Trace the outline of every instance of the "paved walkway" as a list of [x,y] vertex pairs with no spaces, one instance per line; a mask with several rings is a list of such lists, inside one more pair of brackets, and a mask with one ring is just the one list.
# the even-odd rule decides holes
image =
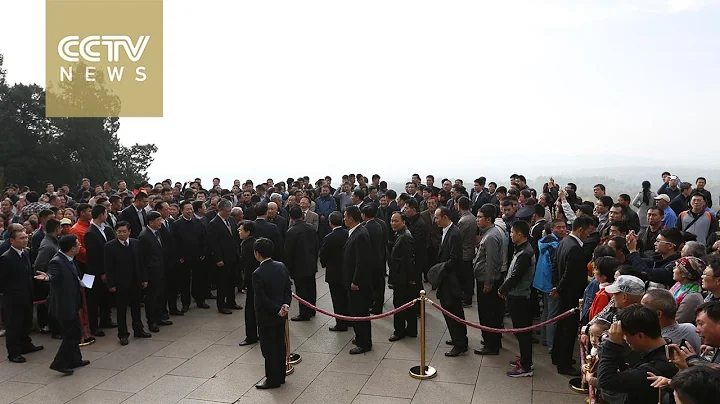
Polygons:
[[[302,361],[281,389],[260,391],[253,387],[264,376],[263,361],[259,345],[241,347],[237,345],[244,337],[244,318],[242,310],[230,315],[220,315],[214,308],[210,310],[192,309],[182,317],[173,317],[174,326],[164,327],[150,339],[131,339],[128,346],[121,346],[112,331],[93,345],[82,348],[84,358],[92,361],[89,366],[77,370],[73,376],[62,376],[48,367],[60,343],[41,335],[33,335],[34,342],[46,346],[43,351],[26,355],[28,362],[24,364],[8,363],[4,353],[0,365],[0,403],[53,404],[57,403],[88,404],[150,403],[158,404],[271,403],[286,404],[345,403],[349,404],[484,403],[583,404],[585,397],[570,391],[567,386],[568,378],[557,374],[544,347],[535,344],[535,377],[512,379],[505,375],[509,361],[519,352],[513,335],[503,337],[504,348],[500,356],[483,358],[470,353],[457,358],[447,358],[442,354],[450,348],[443,343],[449,336],[442,316],[432,307],[427,308],[427,357],[438,372],[437,378],[421,382],[408,376],[409,367],[419,364],[419,338],[390,343],[386,340],[392,333],[392,319],[388,318],[373,322],[373,350],[367,354],[352,356],[348,354],[352,332],[334,333],[326,329],[335,322],[320,313],[310,322],[290,324],[292,350],[302,355]],[[318,306],[328,310],[333,310],[322,268],[318,275]],[[480,331],[471,329],[469,333],[471,349],[479,347]],[[470,321],[477,321],[477,312],[475,306],[465,311]],[[293,301],[291,314],[297,313],[297,302]],[[386,301],[385,310],[391,309],[391,301]],[[244,306],[244,294],[238,302]],[[392,297],[389,289],[386,298]]]

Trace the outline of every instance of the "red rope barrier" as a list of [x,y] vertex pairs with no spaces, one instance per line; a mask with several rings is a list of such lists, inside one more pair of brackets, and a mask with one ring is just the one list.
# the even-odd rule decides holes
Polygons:
[[33,305],[42,305],[47,303],[47,301],[45,300],[41,300],[37,301],[35,301],[34,300]]
[[502,329],[487,327],[482,325],[469,322],[460,318],[443,308],[438,304],[429,299],[428,300],[431,305],[439,310],[444,314],[456,321],[470,327],[493,333],[519,333],[532,331],[547,325],[561,320],[568,317],[580,309],[574,308],[556,317],[532,326],[522,328]]
[[365,317],[356,317],[340,315],[333,313],[329,312],[309,303],[293,293],[292,296],[294,298],[300,303],[314,310],[331,317],[342,320],[347,321],[356,321],[354,322],[376,320],[390,316],[407,309],[413,306],[418,299],[415,299],[393,310],[377,315],[373,315]]

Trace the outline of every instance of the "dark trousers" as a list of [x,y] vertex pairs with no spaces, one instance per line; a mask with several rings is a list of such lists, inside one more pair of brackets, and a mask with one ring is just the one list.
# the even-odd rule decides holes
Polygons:
[[265,370],[268,383],[273,384],[280,384],[285,381],[286,361],[285,328],[285,323],[282,322],[276,325],[266,325],[259,327],[260,345],[262,354],[265,360]]
[[[333,309],[336,314],[343,315],[349,315],[349,311],[348,292],[342,284],[336,283],[329,284],[329,289],[333,306]],[[335,324],[337,328],[348,328],[349,322],[342,320],[337,319]]]
[[176,270],[174,278],[173,287],[180,296],[181,303],[183,307],[189,307],[191,300],[191,275],[192,269],[200,265],[201,261],[198,259],[196,260],[185,261],[182,263],[178,263],[175,269]]
[[475,284],[474,280],[473,261],[463,261],[459,275],[462,287],[463,303],[468,305],[472,304],[472,300],[474,293],[474,288]]
[[323,220],[319,220],[318,225],[318,235],[319,245],[322,245],[324,238],[331,230],[328,219],[327,218]]
[[[365,317],[370,315],[369,309],[372,299],[372,292],[365,286],[361,286],[361,290],[351,290],[348,292],[349,312],[350,316],[359,317]],[[368,348],[372,346],[371,325],[369,321],[363,321],[361,322],[354,322],[353,325],[356,337],[355,336],[356,345],[363,348]]]
[[[444,315],[446,323],[452,339],[454,347],[465,351],[468,347],[467,328],[464,324],[459,323],[446,315]],[[440,299],[441,306],[448,311],[458,317],[464,320],[465,319],[462,304],[462,299],[459,297],[453,297],[449,299]]]
[[[372,290],[370,307],[375,311],[382,311],[383,304],[385,299],[384,295],[385,291],[385,266],[383,262],[382,267],[378,267],[372,270],[371,277],[372,284],[371,286]],[[379,254],[382,252],[376,252]]]
[[33,308],[32,304],[20,305],[8,305],[6,300],[3,304],[3,320],[6,331],[5,340],[6,338],[6,346],[8,353],[8,358],[19,356],[30,347],[32,346],[32,342],[29,336],[31,329],[33,317]]
[[86,296],[89,326],[91,331],[97,330],[100,324],[106,325],[111,322],[111,309],[109,303],[107,286],[105,282],[97,276],[91,289],[87,290]]
[[425,270],[424,271],[424,275],[427,275],[427,273],[431,267],[435,265],[437,261],[438,248],[433,246],[428,246],[427,252],[428,256],[428,264]]
[[[505,309],[505,303],[498,295],[498,289],[503,281],[501,279],[496,281],[491,290],[487,293],[483,293],[484,282],[477,282],[478,304],[477,303],[479,323],[484,326],[496,328],[502,328]],[[482,336],[485,348],[492,351],[498,351],[501,347],[501,334],[493,333],[482,331]]]
[[163,314],[165,314],[169,311],[174,313],[178,311],[177,303],[178,297],[179,289],[177,281],[177,265],[171,264],[166,266],[165,271],[165,275],[166,285],[165,289],[167,305],[163,309]]
[[[557,325],[552,354],[552,363],[559,367],[571,367],[573,358],[579,323],[579,313],[573,313],[572,315],[558,322]],[[559,313],[563,313],[577,306],[578,299],[569,299],[560,296]]]
[[225,265],[221,267],[216,266],[215,273],[215,277],[217,288],[216,304],[218,309],[227,308],[236,305],[235,296],[235,285],[238,268],[238,263],[225,263]]
[[[531,326],[534,313],[534,307],[530,298],[507,296],[507,301],[508,307],[514,328],[522,328]],[[532,331],[520,333],[514,333],[519,345],[520,353],[520,364],[524,370],[530,371],[533,364],[532,351]]]
[[[394,335],[399,336],[417,336],[417,305],[393,315],[394,331]],[[409,302],[418,297],[417,287],[410,285],[394,285],[393,294],[393,305],[395,309]]]
[[192,296],[196,303],[197,304],[203,304],[209,293],[209,279],[208,274],[209,268],[206,260],[198,260],[197,263],[191,267],[191,283]]
[[76,316],[74,319],[62,321],[62,332],[63,338],[60,346],[52,363],[53,367],[57,367],[63,369],[73,368],[78,366],[82,360],[82,356],[79,345],[82,338],[81,326],[79,316]]
[[[316,304],[316,284],[314,274],[309,276],[294,278],[296,293],[299,297],[314,305]],[[315,314],[315,310],[309,308],[304,305],[299,305],[299,313],[300,317],[309,318]]]
[[161,320],[162,310],[166,303],[165,288],[165,281],[163,277],[162,279],[148,281],[148,285],[145,289],[146,294],[145,297],[145,312],[148,325],[156,324]]
[[117,319],[118,329],[118,337],[120,338],[129,336],[127,325],[127,308],[130,307],[132,327],[135,333],[143,331],[140,303],[141,297],[141,290],[139,286],[131,286],[123,288],[119,286],[116,290]]
[[250,341],[258,341],[258,331],[256,315],[255,309],[254,292],[251,282],[246,289],[246,301],[244,313],[245,321],[246,335],[246,339]]

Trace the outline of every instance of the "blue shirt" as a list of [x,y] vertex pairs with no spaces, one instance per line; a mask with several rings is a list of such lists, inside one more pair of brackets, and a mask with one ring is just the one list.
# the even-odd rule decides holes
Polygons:
[[677,220],[677,216],[675,212],[671,209],[669,205],[664,209],[664,217],[662,222],[664,227],[666,228],[670,228],[675,227]]

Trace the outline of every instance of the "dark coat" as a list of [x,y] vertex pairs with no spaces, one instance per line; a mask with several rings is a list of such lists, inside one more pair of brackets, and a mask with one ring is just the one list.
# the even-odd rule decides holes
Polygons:
[[343,247],[342,269],[343,281],[343,286],[349,291],[352,283],[361,288],[369,288],[371,281],[371,255],[372,253],[370,241],[370,237],[366,228],[362,225],[358,225],[349,236]]
[[134,205],[131,205],[121,211],[120,215],[119,220],[128,222],[130,225],[130,238],[139,238],[140,232],[146,227],[147,223],[146,214],[145,209],[142,209],[141,212],[143,218],[143,222],[145,225],[141,224],[140,220],[138,217],[137,211]]
[[256,238],[268,238],[274,243],[274,253],[272,258],[278,261],[282,261],[284,250],[279,228],[275,224],[271,223],[265,219],[259,218],[255,220],[256,228],[255,234]]
[[91,275],[98,276],[105,274],[104,261],[105,244],[115,238],[115,234],[109,227],[105,227],[104,230],[105,238],[97,227],[91,223],[85,234],[84,242],[86,251],[86,272]]
[[150,228],[145,227],[140,233],[138,239],[140,243],[143,266],[145,275],[149,282],[156,282],[164,279],[165,269],[164,254],[162,246]]
[[348,230],[342,227],[337,227],[325,236],[319,255],[321,265],[326,268],[325,281],[329,284],[343,284],[342,266],[343,254],[343,248],[348,237]]
[[108,288],[114,288],[126,289],[132,286],[136,286],[140,287],[140,283],[148,281],[144,269],[141,243],[138,239],[128,238],[129,247],[124,247],[118,239],[114,239],[105,244],[105,268]]
[[240,258],[237,228],[237,224],[233,218],[229,217],[227,221],[230,227],[230,231],[225,225],[220,216],[216,216],[209,224],[207,230],[209,248],[211,252],[213,262],[217,263],[222,261],[225,265],[235,265],[240,262]]
[[30,261],[30,254],[27,249],[23,250],[22,257],[13,249],[11,248],[0,256],[0,292],[2,295],[3,307],[6,308],[16,306],[32,305],[33,297],[33,277],[34,275]]
[[369,264],[371,267],[371,271],[376,272],[385,272],[385,260],[384,260],[387,242],[387,238],[383,237],[383,226],[376,220],[369,220],[363,224],[369,236],[370,246],[370,251]]
[[454,297],[462,296],[462,292],[458,277],[462,268],[463,257],[462,252],[462,235],[457,225],[452,224],[448,230],[442,242],[438,252],[438,263],[444,263],[443,276],[439,284],[437,294],[438,298],[442,300],[449,300]]
[[313,276],[317,271],[318,244],[317,233],[313,228],[302,220],[297,220],[294,224],[287,232],[284,247],[284,262],[292,278],[295,279]]
[[428,268],[428,244],[429,238],[428,231],[428,227],[419,213],[411,218],[407,218],[407,228],[410,232],[414,241],[415,263],[415,267],[418,274],[424,273]]
[[254,293],[255,308],[257,319],[257,323],[259,327],[281,324],[285,321],[285,318],[280,316],[279,313],[283,304],[290,305],[292,297],[290,276],[287,269],[283,263],[271,260],[266,260],[258,266],[252,275],[252,281]]
[[408,286],[411,281],[418,285],[421,281],[420,276],[416,269],[414,259],[415,258],[414,239],[408,228],[404,228],[398,232],[388,261],[389,271],[388,283],[398,286]]
[[194,217],[190,220],[187,220],[182,217],[172,222],[173,230],[174,242],[177,253],[177,258],[187,261],[196,260],[203,256],[207,256],[207,248],[206,229],[202,222]]
[[244,285],[248,290],[252,290],[252,273],[258,268],[259,264],[254,255],[254,244],[257,239],[255,236],[250,236],[241,242],[240,249],[242,270],[246,281]]
[[587,269],[589,258],[585,253],[583,249],[574,237],[570,236],[563,238],[559,243],[556,252],[556,261],[557,265],[552,268],[557,268],[557,275],[553,275],[553,283],[556,287],[557,292],[563,300],[577,302],[578,299],[582,298],[584,290],[587,285],[588,274]]
[[[51,259],[46,272],[49,278],[50,286],[50,291],[48,297],[48,310],[53,317],[61,321],[72,320],[78,317],[79,310],[82,306],[82,296],[80,290],[80,286],[79,273],[74,261],[71,261],[59,252],[55,257]],[[101,280],[96,278],[95,283]]]

